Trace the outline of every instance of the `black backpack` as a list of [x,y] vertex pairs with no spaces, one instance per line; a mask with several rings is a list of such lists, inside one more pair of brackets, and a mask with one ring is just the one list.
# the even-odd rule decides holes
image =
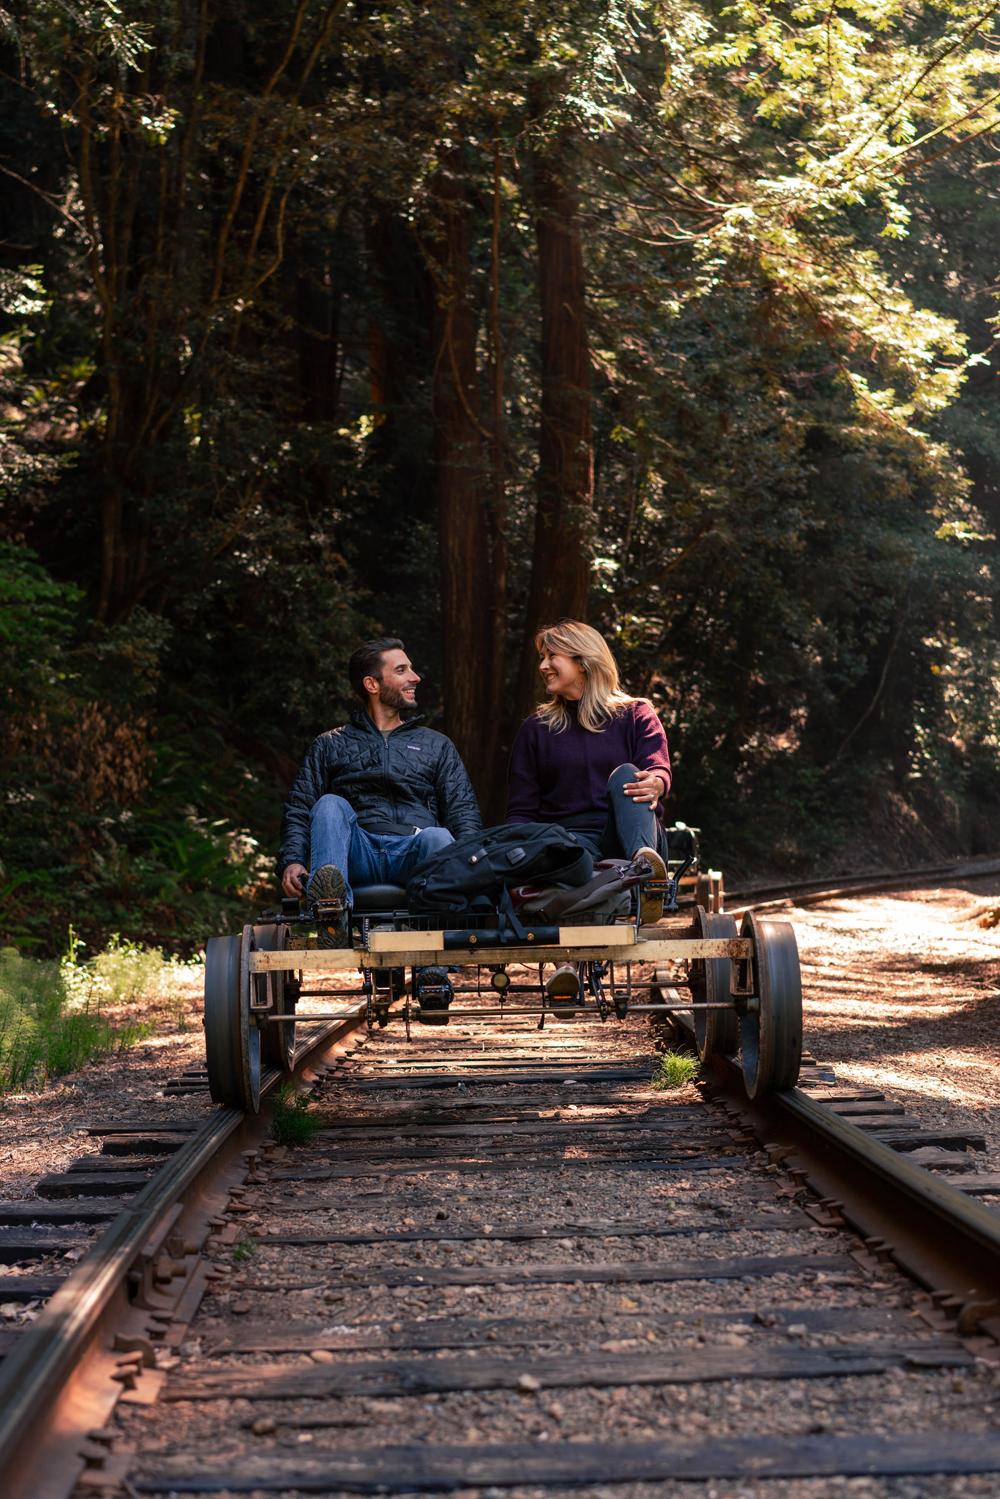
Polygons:
[[407,884],[410,911],[415,913],[488,911],[509,906],[508,888],[544,881],[574,886],[586,883],[593,876],[593,861],[590,853],[573,832],[557,824],[509,824],[468,835],[431,855],[415,867]]

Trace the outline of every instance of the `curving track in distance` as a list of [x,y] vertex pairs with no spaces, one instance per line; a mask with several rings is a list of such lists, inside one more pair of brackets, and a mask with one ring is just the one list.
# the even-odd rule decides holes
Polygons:
[[902,869],[873,871],[867,874],[848,875],[809,881],[785,882],[731,889],[726,892],[727,909],[765,909],[768,905],[781,906],[791,900],[798,905],[814,904],[842,897],[936,884],[945,879],[968,880],[1000,874],[1000,859],[962,860],[920,865]]

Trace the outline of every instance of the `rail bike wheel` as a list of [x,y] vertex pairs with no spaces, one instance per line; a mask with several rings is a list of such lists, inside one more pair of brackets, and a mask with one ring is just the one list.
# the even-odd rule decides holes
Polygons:
[[739,1027],[745,1086],[750,1097],[794,1087],[800,1071],[803,1029],[801,977],[797,945],[793,928],[788,922],[772,920],[745,912],[740,935],[753,939],[756,954],[750,963],[754,995],[740,1015]]
[[[735,1010],[695,1010],[693,1011],[696,1042],[699,1056],[703,1062],[713,1055],[736,1053],[740,1044],[739,1018]],[[695,961],[700,963],[704,982],[692,987],[695,1003],[725,1003],[731,999],[731,960],[727,958],[709,958]],[[737,932],[734,917],[724,913],[711,913],[699,904],[697,908],[697,936],[702,939],[717,938],[736,938]]]
[[[294,1057],[294,1024],[271,1024],[261,1015],[260,1031],[261,1041],[261,1062],[283,1071],[291,1070]],[[251,981],[260,989],[259,1000],[270,999],[267,1016],[294,1014],[284,970],[274,971],[253,975]],[[253,927],[254,946],[257,950],[282,951],[287,950],[290,931],[289,925],[279,923]]]
[[260,1082],[260,1031],[250,1008],[250,976],[247,960],[254,944],[252,927],[245,927],[241,935],[209,939],[206,949],[205,987],[205,1031],[207,1067],[212,1101],[235,1108],[257,1112],[259,1108]]

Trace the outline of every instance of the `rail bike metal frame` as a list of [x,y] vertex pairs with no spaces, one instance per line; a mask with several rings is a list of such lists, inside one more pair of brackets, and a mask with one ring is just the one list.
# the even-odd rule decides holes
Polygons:
[[[240,936],[211,939],[206,957],[206,1049],[212,1097],[218,1102],[256,1110],[262,1060],[278,1064],[293,1035],[297,999],[324,994],[302,989],[308,975],[357,973],[369,1028],[402,1021],[409,1040],[412,1024],[443,1025],[453,1018],[492,1024],[508,1018],[565,1021],[625,1020],[629,1014],[668,1014],[679,1007],[662,999],[661,989],[671,984],[689,988],[700,1057],[740,1052],[749,1096],[794,1086],[798,1076],[802,1044],[801,982],[795,937],[790,925],[746,913],[739,933],[733,916],[697,907],[687,930],[673,936],[665,927],[640,927],[637,919],[605,925],[505,926],[502,914],[479,917],[479,926],[426,928],[427,918],[413,918],[403,911],[372,912],[353,919],[349,932],[358,945],[321,949],[316,938],[291,935],[289,921],[245,927]],[[475,997],[480,1004],[431,1009],[419,1003],[419,970],[475,967],[476,980],[454,988],[454,998]],[[579,978],[579,995],[554,997],[545,991],[545,966],[575,965]],[[526,965],[538,969],[538,983],[511,982],[508,969]],[[640,981],[632,975],[634,964],[651,965],[654,976]],[[686,964],[686,975],[667,975],[666,964]]]

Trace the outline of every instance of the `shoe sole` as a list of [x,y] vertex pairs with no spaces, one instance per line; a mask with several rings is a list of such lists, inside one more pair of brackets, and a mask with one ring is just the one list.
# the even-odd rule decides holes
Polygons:
[[[309,881],[307,887],[307,899],[345,899],[347,887],[344,875],[336,866],[329,864],[321,867]],[[348,945],[346,923],[346,916],[343,928],[330,926],[318,928],[318,945],[320,949],[342,949]]]
[[574,1018],[577,1010],[561,1004],[557,1009],[555,1001],[562,999],[579,1000],[581,990],[579,976],[574,972],[563,972],[552,976],[545,984],[545,992],[552,1003],[552,1013],[555,1019],[566,1020]]
[[[663,900],[659,897],[645,898],[643,895],[640,899],[640,920],[643,925],[654,925],[663,916]],[[667,880],[667,867],[658,852],[646,846],[637,851],[635,858],[645,857],[653,867],[654,877],[658,880]]]

